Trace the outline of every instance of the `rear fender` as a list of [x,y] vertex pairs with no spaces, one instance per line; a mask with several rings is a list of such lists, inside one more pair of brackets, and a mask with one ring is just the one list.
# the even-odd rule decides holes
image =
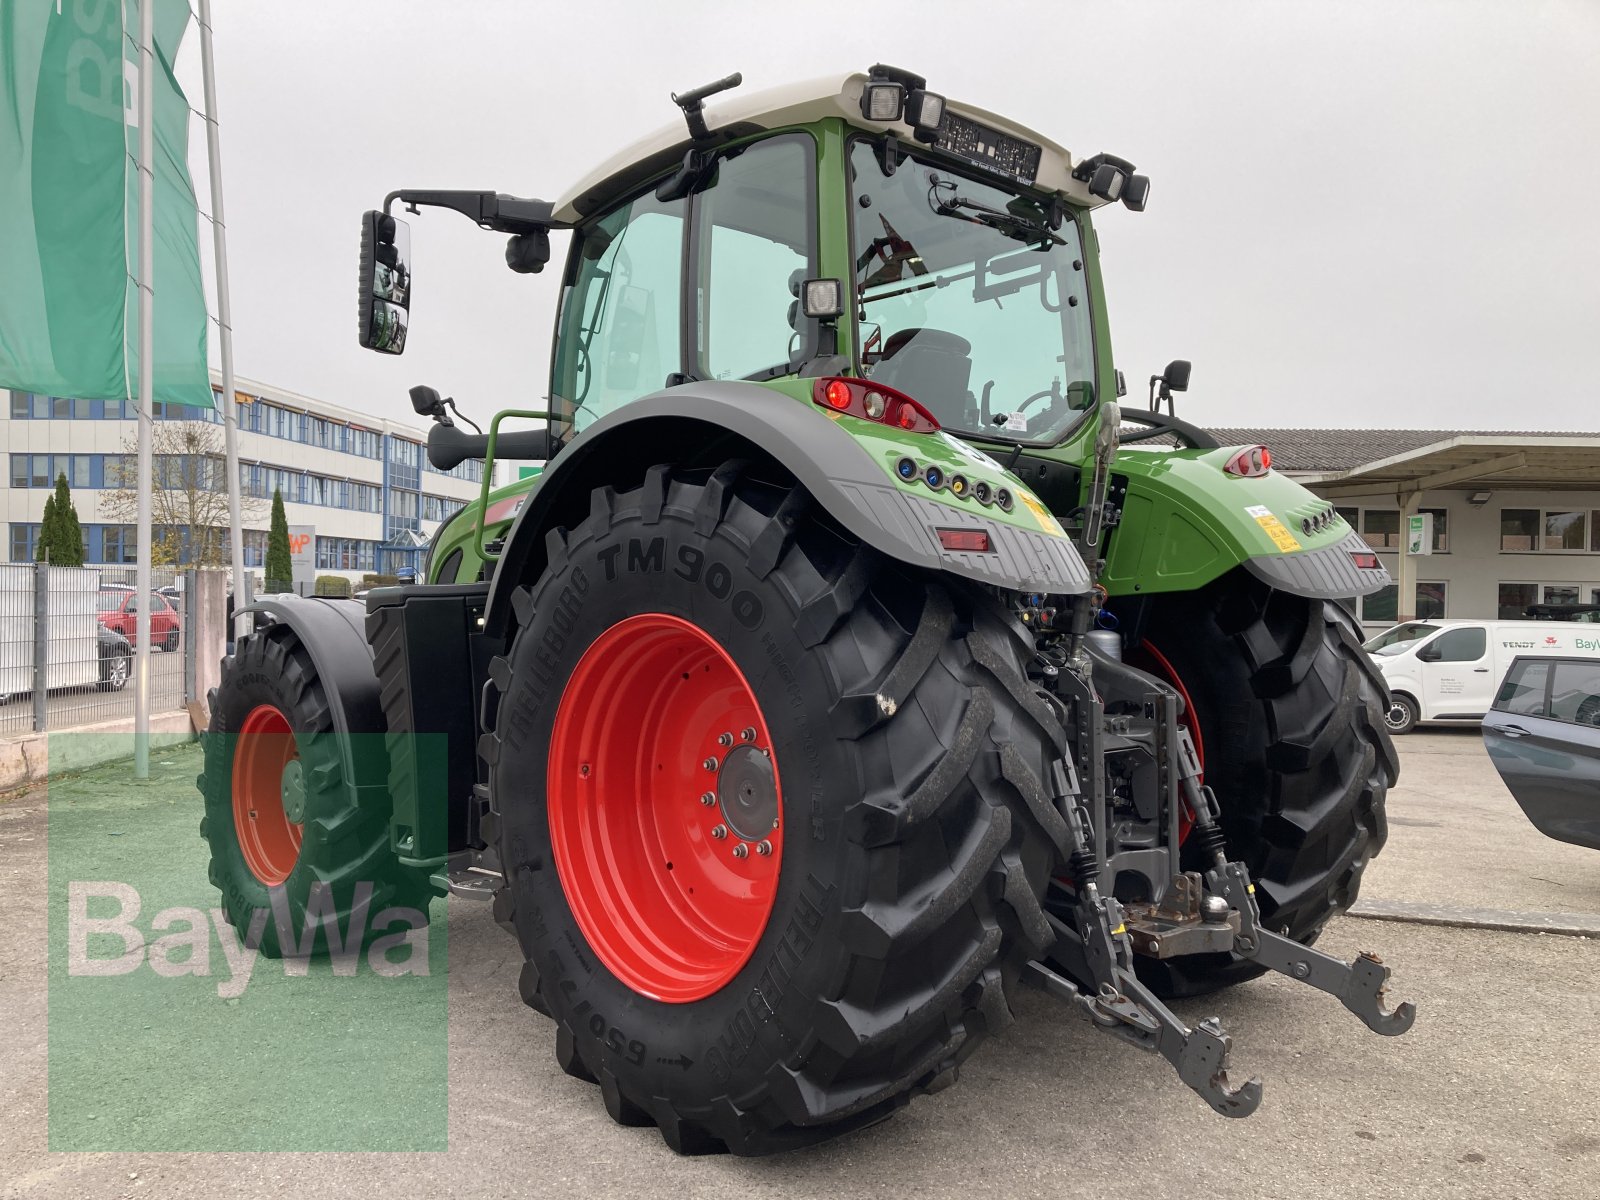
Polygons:
[[[568,444],[547,468],[513,524],[490,591],[485,632],[499,636],[509,629],[511,592],[544,570],[547,536],[555,527],[574,527],[587,516],[596,487],[636,487],[656,463],[705,468],[736,458],[774,465],[795,478],[843,529],[888,557],[909,565],[1021,591],[1073,594],[1088,590],[1088,574],[1074,547],[1042,504],[994,463],[941,435],[928,437],[929,453],[967,455],[973,470],[1002,479],[1019,499],[1011,515],[981,508],[976,502],[952,503],[896,482],[885,462],[843,425],[812,405],[771,388],[746,383],[709,381],[682,385],[632,402],[595,422]],[[989,531],[995,553],[945,551],[937,535],[940,528],[981,528]],[[899,453],[910,454],[924,435],[904,435]]]
[[1371,548],[1342,518],[1325,519],[1333,504],[1275,470],[1253,479],[1228,475],[1221,468],[1239,447],[1169,451],[1126,450],[1115,459],[1112,478],[1124,489],[1120,524],[1112,536],[1102,580],[1112,597],[1197,590],[1240,564],[1274,589],[1313,598],[1336,599],[1371,594],[1392,581],[1383,566],[1360,567],[1356,555],[1370,555]]

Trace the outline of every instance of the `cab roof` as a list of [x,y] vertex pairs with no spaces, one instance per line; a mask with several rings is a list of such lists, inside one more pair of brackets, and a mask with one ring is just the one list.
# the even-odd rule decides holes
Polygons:
[[[872,133],[893,132],[906,139],[910,150],[910,127],[902,121],[878,122],[861,116],[861,98],[869,75],[860,72],[823,77],[751,93],[737,89],[709,98],[705,111],[706,123],[720,142],[771,129],[814,122],[828,118],[843,118],[853,126]],[[554,203],[554,219],[567,223],[579,221],[645,180],[677,164],[692,145],[681,117],[625,148],[596,167]],[[1043,148],[1034,186],[1061,195],[1078,206],[1093,207],[1105,202],[1089,193],[1084,183],[1071,177],[1074,162],[1067,149],[1039,133],[979,107],[947,97],[946,109]]]

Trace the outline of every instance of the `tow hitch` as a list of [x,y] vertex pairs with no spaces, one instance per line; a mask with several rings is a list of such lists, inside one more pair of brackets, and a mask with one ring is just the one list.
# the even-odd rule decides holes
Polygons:
[[1263,1089],[1257,1076],[1235,1086],[1228,1076],[1231,1039],[1214,1016],[1190,1028],[1138,979],[1133,967],[1134,952],[1156,957],[1227,950],[1334,996],[1376,1033],[1392,1036],[1406,1032],[1415,1020],[1415,1005],[1406,1001],[1389,1010],[1385,1005],[1389,969],[1370,951],[1347,963],[1264,928],[1245,864],[1227,860],[1216,798],[1200,781],[1200,767],[1187,729],[1175,727],[1180,790],[1194,816],[1193,832],[1213,861],[1208,871],[1178,874],[1159,904],[1126,905],[1100,894],[1092,824],[1080,803],[1067,806],[1075,930],[1053,917],[1062,957],[1081,959],[1082,973],[1096,985],[1092,993],[1040,961],[1029,963],[1026,977],[1101,1029],[1147,1051],[1161,1053],[1183,1081],[1224,1117],[1248,1117],[1260,1104]]

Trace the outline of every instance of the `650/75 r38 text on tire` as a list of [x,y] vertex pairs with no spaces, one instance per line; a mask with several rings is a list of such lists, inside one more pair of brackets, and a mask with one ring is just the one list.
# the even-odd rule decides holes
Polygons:
[[1068,778],[1060,721],[1023,675],[1033,641],[994,601],[897,568],[842,535],[797,487],[756,482],[729,463],[711,473],[652,468],[634,491],[596,490],[588,520],[550,535],[546,571],[513,597],[517,624],[507,655],[491,664],[483,746],[506,881],[495,914],[516,933],[525,955],[523,998],[555,1019],[557,1060],[569,1074],[598,1083],[608,1113],[621,1124],[655,1124],[676,1151],[768,1154],[881,1120],[914,1095],[944,1087],[979,1041],[1011,1019],[1005,991],[1050,938],[1039,900],[1067,831],[1052,801]]

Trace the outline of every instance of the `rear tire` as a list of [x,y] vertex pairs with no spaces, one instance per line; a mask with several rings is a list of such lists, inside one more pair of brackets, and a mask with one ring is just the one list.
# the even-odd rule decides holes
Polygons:
[[[1063,733],[1050,705],[1023,677],[1033,641],[994,601],[897,568],[837,532],[801,490],[745,482],[732,463],[707,477],[654,468],[635,492],[595,491],[590,517],[576,529],[551,533],[547,571],[513,598],[518,626],[506,657],[493,663],[484,719],[493,808],[507,884],[495,907],[524,949],[523,998],[556,1020],[556,1060],[567,1073],[599,1084],[608,1113],[623,1125],[655,1124],[674,1151],[762,1154],[815,1142],[883,1119],[914,1096],[944,1088],[983,1038],[1011,1021],[1006,991],[1051,938],[1039,901],[1066,830],[1051,800],[1065,785]],[[727,982],[666,1001],[641,992],[639,971],[591,940],[574,914],[593,886],[561,872],[564,789],[570,747],[558,732],[579,660],[643,612],[689,622],[736,664],[771,735],[782,851],[766,923]],[[651,760],[679,745],[694,770],[719,752],[715,717],[698,737],[653,741],[650,712],[688,710],[646,678],[672,678],[675,669],[648,672],[593,721],[592,746],[639,729],[639,824],[676,833],[735,810],[703,806],[698,786],[649,787],[679,768]],[[678,870],[665,897],[692,909]],[[597,752],[594,772],[617,769]]]
[[[1364,869],[1386,840],[1385,796],[1397,777],[1399,764],[1383,718],[1390,702],[1384,680],[1360,645],[1358,625],[1339,604],[1271,590],[1240,569],[1196,592],[1160,597],[1153,604],[1142,636],[1166,657],[1194,702],[1204,749],[1204,777],[1218,798],[1229,855],[1250,868],[1265,926],[1309,945],[1331,917],[1355,903]],[[1135,956],[1140,975],[1163,996],[1200,995],[1261,974],[1263,969],[1229,953],[1158,960]],[[1183,869],[1207,870],[1194,839],[1184,845]]]
[[[355,949],[400,926],[375,922],[388,909],[394,923],[426,924],[432,890],[424,873],[400,865],[389,848],[389,804],[359,799],[347,780],[330,702],[308,652],[290,627],[275,623],[239,639],[237,654],[223,660],[220,685],[212,695],[212,721],[204,740],[204,770],[196,780],[206,804],[199,831],[210,847],[209,879],[222,893],[224,914],[245,940],[257,932],[260,952],[275,959],[299,948],[318,955],[329,951],[326,926],[315,924],[307,941],[306,918],[317,890],[325,889],[322,911],[332,912],[343,935],[357,915]],[[375,753],[384,739],[382,731],[355,731],[353,753]],[[286,788],[281,785],[285,773],[294,776]],[[273,775],[279,782],[277,799],[273,795]]]

